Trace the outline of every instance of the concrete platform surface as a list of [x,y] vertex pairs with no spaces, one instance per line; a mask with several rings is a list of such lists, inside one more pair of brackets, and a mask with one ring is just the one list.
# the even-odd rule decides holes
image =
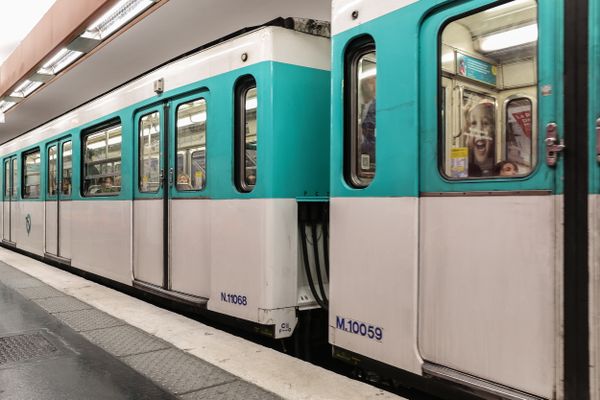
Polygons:
[[[281,398],[293,400],[322,399],[332,400],[371,399],[383,400],[401,399],[401,397],[350,379],[171,312],[3,248],[0,248],[0,266],[0,281],[11,279],[10,289],[31,300],[58,319],[46,314],[47,322],[61,332],[70,331],[71,339],[84,348],[91,345],[86,340],[100,347],[113,356],[103,355],[104,362],[115,362],[123,368],[131,367],[136,377],[147,380],[150,390],[158,390],[159,395],[152,394],[148,397],[123,397],[128,398],[163,398],[198,399],[246,399],[272,400]],[[6,312],[18,315],[24,311],[16,307],[0,305],[2,314]],[[2,378],[2,365],[0,359],[0,390],[4,389]],[[123,387],[124,394],[131,389],[134,381],[129,381],[132,385]],[[0,337],[6,334],[1,330],[3,317],[0,321]],[[25,324],[21,330],[36,329]],[[28,274],[20,276],[16,270]],[[117,395],[105,398],[118,399]],[[35,284],[40,281],[47,285]]]

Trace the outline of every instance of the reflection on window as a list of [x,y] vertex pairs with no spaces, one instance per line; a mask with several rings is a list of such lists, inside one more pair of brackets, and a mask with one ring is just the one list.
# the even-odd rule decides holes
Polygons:
[[161,185],[161,176],[160,171],[162,167],[160,164],[160,116],[159,112],[154,112],[144,116],[140,119],[139,128],[139,188],[141,192],[157,192]]
[[72,189],[72,145],[71,140],[62,144],[62,176],[61,191],[61,195],[66,197],[70,197]]
[[236,146],[236,184],[241,192],[250,192],[255,187],[257,178],[257,89],[255,80],[250,76],[245,76],[237,83],[236,90]]
[[205,99],[199,99],[194,101],[180,105],[177,109],[177,126],[176,189],[180,191],[199,190],[205,188],[206,176],[206,124],[207,116],[206,103]]
[[448,178],[461,179],[488,177],[524,176],[531,172],[535,164],[535,142],[537,138],[534,107],[537,91],[537,4],[535,0],[518,0],[503,4],[451,22],[444,29],[441,36],[441,74],[445,93],[440,100],[440,117],[443,121],[440,131],[444,147],[442,171]]
[[48,148],[48,187],[47,192],[49,196],[55,196],[57,192],[58,183],[57,166],[57,153],[56,146],[52,146]]
[[[115,195],[120,192],[121,178],[121,152],[122,130],[121,125],[114,125],[84,136],[83,171],[83,196],[90,196]],[[63,148],[63,157],[70,149],[70,141],[67,148]],[[69,168],[69,179],[73,170]],[[63,167],[68,166],[63,159]],[[69,153],[68,158],[69,164],[71,159]]]
[[23,192],[22,194],[23,198],[34,199],[40,197],[40,150],[24,154],[23,161],[24,166],[23,171]]
[[345,128],[346,142],[344,158],[345,162],[345,174],[347,182],[353,187],[362,188],[368,186],[375,176],[376,168],[376,82],[377,74],[375,45],[371,37],[361,39],[349,47],[345,62],[347,87],[345,93],[345,114],[346,121]]

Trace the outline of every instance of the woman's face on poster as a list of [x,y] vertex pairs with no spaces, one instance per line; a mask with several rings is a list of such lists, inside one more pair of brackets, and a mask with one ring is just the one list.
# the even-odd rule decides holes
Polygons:
[[468,147],[472,150],[476,163],[482,163],[491,157],[494,143],[495,129],[495,122],[493,106],[492,104],[485,103],[474,106],[470,111],[467,118],[468,138]]

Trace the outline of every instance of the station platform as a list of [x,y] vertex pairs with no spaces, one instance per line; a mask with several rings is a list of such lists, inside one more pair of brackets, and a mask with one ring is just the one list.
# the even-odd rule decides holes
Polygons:
[[225,399],[231,400],[318,399],[402,399],[396,395],[350,379],[171,312],[6,249],[0,247],[0,399],[52,400],[57,399],[178,399],[192,400]]

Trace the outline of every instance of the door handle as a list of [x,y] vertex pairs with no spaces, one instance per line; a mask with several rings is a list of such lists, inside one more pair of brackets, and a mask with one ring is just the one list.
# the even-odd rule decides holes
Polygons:
[[164,177],[165,179],[164,170],[162,169],[160,169],[159,176],[159,188],[162,188],[164,183]]
[[168,177],[169,187],[172,187],[173,185],[174,177],[174,173],[173,168],[170,168]]
[[549,123],[546,127],[546,136],[545,140],[546,148],[546,161],[547,165],[553,167],[556,165],[558,157],[558,153],[562,152],[565,148],[563,140],[558,138],[558,129],[556,123]]

